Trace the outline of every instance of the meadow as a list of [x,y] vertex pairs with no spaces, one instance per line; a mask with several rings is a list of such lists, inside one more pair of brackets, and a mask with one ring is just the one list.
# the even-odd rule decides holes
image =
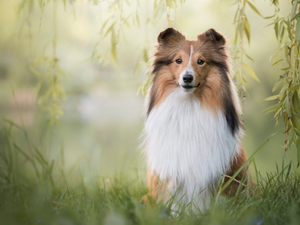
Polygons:
[[[297,141],[299,116],[294,106],[288,112],[289,100],[282,104],[283,111],[266,114],[265,110],[280,101],[278,90],[272,91],[274,84],[282,83],[282,73],[290,70],[290,76],[295,75],[297,84],[288,89],[288,95],[294,94],[296,89],[300,95],[298,66],[294,71],[275,53],[280,46],[291,47],[284,41],[288,40],[288,22],[293,18],[294,40],[300,37],[296,31],[300,13],[297,7],[298,1],[252,1],[248,0],[226,1],[158,0],[154,1],[104,0],[61,1],[55,0],[0,1],[0,219],[0,224],[103,224],[107,225],[122,224],[243,224],[247,225],[278,224],[300,224],[300,169],[297,164],[300,157]],[[195,39],[196,35],[212,27],[224,34],[229,42],[235,78],[243,104],[245,133],[243,143],[248,155],[253,178],[257,183],[256,190],[239,191],[234,198],[223,198],[221,191],[214,196],[211,204],[206,211],[191,211],[192,202],[188,205],[182,205],[173,198],[167,203],[146,204],[140,200],[147,192],[145,159],[140,148],[140,137],[145,119],[143,102],[147,84],[152,51],[159,32],[170,25],[184,33],[188,39]],[[235,11],[247,3],[246,12],[249,27],[242,42],[235,43],[235,35],[239,28],[234,21]],[[257,75],[257,79],[245,72],[242,82],[238,77],[240,65],[248,64]],[[291,113],[286,119],[277,123],[275,115]],[[246,54],[242,60],[235,50],[242,46]],[[243,10],[238,10],[238,18],[243,18]],[[273,14],[283,19],[267,18]],[[285,121],[290,121],[290,129],[286,127]],[[286,59],[298,59],[289,55]],[[177,210],[171,207],[178,203]],[[271,96],[271,101],[263,101]]]
[[[125,170],[110,180],[90,171],[92,179],[86,181],[86,175],[81,171],[65,170],[65,156],[64,149],[60,148],[60,157],[50,160],[40,146],[35,146],[29,138],[26,130],[10,121],[6,120],[0,134],[1,146],[1,155],[0,212],[1,224],[103,224],[107,225],[120,224],[245,224],[253,225],[270,224],[299,224],[300,218],[300,178],[299,173],[293,172],[291,163],[278,165],[275,171],[264,176],[261,175],[255,166],[255,160],[252,164],[255,168],[255,176],[257,183],[257,188],[253,190],[238,191],[234,198],[223,198],[220,190],[213,199],[209,207],[203,211],[191,211],[192,202],[188,205],[182,205],[173,198],[166,203],[146,203],[140,200],[147,192],[145,179],[141,178],[138,171],[133,175],[129,175]],[[25,153],[14,136],[17,130],[21,133],[29,150]],[[76,179],[71,179],[72,173],[76,173]],[[178,205],[175,211],[172,205]],[[260,147],[264,146],[265,142]]]

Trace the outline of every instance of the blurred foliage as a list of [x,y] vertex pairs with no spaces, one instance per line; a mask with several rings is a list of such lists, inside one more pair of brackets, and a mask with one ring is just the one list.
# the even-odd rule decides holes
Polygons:
[[285,141],[285,151],[288,151],[293,143],[297,146],[297,168],[300,164],[300,127],[298,121],[300,117],[300,102],[299,98],[300,94],[299,53],[300,47],[300,1],[294,0],[291,3],[291,12],[287,15],[283,17],[279,15],[280,9],[278,5],[278,1],[271,1],[275,8],[275,14],[267,19],[273,19],[273,23],[269,24],[274,26],[275,34],[280,46],[271,57],[274,61],[273,66],[280,64],[280,73],[278,82],[274,86],[272,90],[274,92],[279,91],[279,93],[264,100],[270,101],[275,100],[279,101],[265,110],[268,113],[275,112],[274,118],[278,126],[281,120],[284,122],[285,128],[284,132],[286,136]]
[[[248,44],[250,44],[251,34],[251,30],[249,22],[247,17],[245,13],[246,5],[249,5],[252,10],[260,16],[262,16],[255,6],[248,0],[238,0],[233,4],[237,4],[237,9],[234,18],[234,23],[236,27],[234,43],[235,47],[234,59],[236,63],[235,64],[233,79],[235,82],[238,89],[241,93],[242,103],[242,113],[244,113],[244,103],[246,88],[245,86],[247,82],[245,75],[248,74],[256,80],[256,81],[260,82],[259,78],[251,68],[244,60],[244,56],[245,56],[252,61],[254,60],[245,52],[244,46],[245,44],[244,37],[245,35],[248,41]],[[243,115],[241,115],[243,124],[244,122]]]
[[[256,81],[261,82],[257,76],[251,68],[244,61],[244,56],[245,56],[252,61],[254,60],[250,56],[246,54],[244,47],[245,42],[244,37],[245,35],[248,41],[248,44],[250,44],[251,34],[251,30],[249,22],[246,13],[245,15],[245,10],[247,5],[256,13],[260,16],[262,16],[255,6],[248,0],[238,0],[233,4],[237,4],[237,9],[234,18],[234,23],[236,27],[234,43],[235,47],[236,46],[235,50],[234,59],[236,61],[235,68],[235,72],[233,78],[236,82],[237,87],[245,92],[246,88],[245,86],[247,82],[244,75],[248,74],[253,77]],[[242,94],[244,99],[244,94]]]
[[[93,4],[101,6],[100,16],[101,20],[98,40],[91,52],[90,60],[96,60],[103,65],[112,64],[118,67],[118,51],[125,38],[125,30],[133,26],[145,30],[143,37],[145,41],[140,53],[136,52],[139,58],[135,68],[135,73],[140,74],[143,70],[148,76],[137,91],[145,95],[152,78],[149,73],[151,64],[150,52],[151,44],[148,38],[148,30],[150,26],[154,27],[161,20],[165,18],[169,27],[176,27],[176,11],[186,0],[160,0],[146,1],[146,19],[141,21],[141,0],[90,0]],[[38,103],[50,113],[52,123],[56,124],[63,113],[61,107],[64,99],[66,98],[64,88],[61,82],[64,73],[59,65],[59,59],[56,54],[57,30],[57,7],[65,7],[74,5],[75,0],[70,1],[44,0],[35,1],[31,0],[23,0],[19,5],[19,12],[24,11],[28,27],[30,57],[29,58],[29,68],[32,73],[38,76],[38,81],[36,88]],[[270,25],[274,25],[275,35],[281,45],[272,57],[274,61],[273,65],[281,64],[282,73],[279,80],[274,86],[273,91],[280,89],[279,93],[266,99],[271,100],[278,99],[278,103],[266,109],[266,112],[276,112],[274,117],[277,125],[282,120],[286,128],[285,132],[286,136],[285,147],[286,151],[292,144],[296,144],[298,155],[298,167],[300,163],[300,129],[299,125],[300,107],[299,98],[300,92],[299,74],[298,70],[299,64],[298,59],[300,32],[300,16],[298,0],[291,1],[291,11],[288,15],[283,17],[279,15],[280,9],[278,0],[270,2],[275,8],[275,14],[264,19],[275,19]],[[245,76],[249,75],[260,83],[260,81],[253,69],[246,62],[245,58],[254,61],[246,52],[245,48],[246,40],[250,45],[251,35],[251,26],[245,11],[247,6],[259,16],[263,17],[252,1],[248,0],[237,0],[232,4],[237,6],[234,18],[235,30],[234,47],[235,72],[233,77],[241,94],[243,106],[244,102],[247,80]],[[37,10],[41,12],[40,27],[42,22],[43,12],[50,4],[53,9],[52,40],[51,44],[52,52],[45,51],[44,55],[40,55],[32,60],[31,47],[33,45],[31,27],[33,22],[32,15]],[[109,39],[110,45],[106,45]],[[76,18],[76,12],[73,17]]]
[[[169,26],[173,26],[174,21],[171,16],[171,11],[175,9],[180,4],[186,0],[155,0],[151,3],[154,5],[152,15],[148,15],[146,19],[146,23],[141,25],[139,12],[141,5],[139,0],[89,0],[95,4],[103,5],[105,11],[107,16],[103,19],[99,33],[99,40],[95,45],[90,58],[92,60],[97,57],[98,62],[104,65],[112,62],[117,67],[118,61],[117,51],[121,44],[123,30],[132,26],[144,26],[155,25],[165,13]],[[53,10],[53,28],[52,55],[43,55],[34,60],[29,67],[31,72],[39,77],[39,81],[37,85],[36,91],[38,98],[38,103],[50,113],[52,123],[57,123],[60,117],[63,113],[61,106],[66,96],[64,89],[60,82],[63,73],[58,64],[59,60],[56,55],[56,48],[57,30],[56,26],[57,20],[56,10],[58,0],[40,0],[36,2],[32,0],[24,0],[18,5],[19,12],[23,10],[28,12],[26,16],[28,23],[29,42],[30,50],[32,45],[31,28],[31,15],[36,8],[41,11],[40,26],[42,21],[43,11],[48,5],[52,4]],[[140,55],[140,59],[135,68],[135,72],[139,72],[141,67],[149,67],[149,57],[150,43],[148,39],[148,34],[146,31],[145,36],[145,44]],[[142,84],[138,92],[141,90],[144,95],[151,80],[150,78]],[[68,3],[69,5],[75,4],[75,0],[66,1],[62,0],[65,10]],[[110,39],[110,46],[104,44],[106,39]],[[41,93],[41,86],[46,86],[46,90]]]

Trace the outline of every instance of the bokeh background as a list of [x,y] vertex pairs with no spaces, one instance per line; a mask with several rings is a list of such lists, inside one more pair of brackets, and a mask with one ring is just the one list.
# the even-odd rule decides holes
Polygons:
[[[65,75],[60,79],[66,93],[66,98],[61,107],[64,113],[60,118],[60,124],[49,125],[49,112],[38,105],[36,87],[41,78],[32,72],[30,66],[39,56],[51,54],[53,33],[53,4],[47,4],[42,10],[34,0],[31,10],[21,4],[27,1],[12,0],[8,1],[0,1],[0,102],[1,126],[8,126],[7,118],[26,130],[28,137],[47,157],[56,161],[64,159],[64,166],[68,176],[76,180],[81,173],[86,181],[99,177],[108,182],[115,175],[122,173],[132,177],[139,177],[145,180],[145,161],[141,153],[139,136],[143,129],[144,117],[144,96],[137,90],[147,78],[147,64],[142,62],[144,49],[152,48],[160,31],[168,27],[167,13],[162,13],[157,20],[149,22],[154,12],[153,1],[139,1],[139,6],[126,4],[122,13],[124,17],[129,17],[128,23],[121,28],[117,50],[117,63],[113,63],[110,53],[111,40],[109,35],[105,38],[99,34],[107,18],[117,13],[110,3],[98,1],[67,1],[65,8],[63,1],[57,1],[57,32],[56,54],[59,66]],[[270,57],[279,45],[275,37],[273,27],[267,25],[273,22],[259,16],[248,7],[246,11],[251,28],[251,43],[245,46],[246,51],[255,61],[247,61],[261,81],[260,83],[247,76],[247,95],[244,108],[245,132],[243,144],[249,156],[271,135],[281,129],[277,128],[271,114],[266,115],[263,110],[273,103],[263,101],[272,94],[272,88],[278,79],[279,69],[271,66]],[[196,39],[196,35],[212,27],[224,34],[228,39],[228,43],[233,43],[235,30],[233,19],[236,8],[234,1],[218,0],[188,0],[169,12],[174,27],[186,35],[188,39]],[[263,176],[276,169],[276,163],[281,165],[283,158],[286,163],[292,161],[296,170],[296,151],[284,152],[284,134],[278,133],[254,157],[258,169]],[[263,16],[274,15],[274,9],[268,0],[256,0],[255,5]],[[27,152],[26,135],[19,129],[13,128],[13,133],[16,143]],[[282,15],[286,15],[291,10],[289,1],[284,0],[279,2]],[[139,14],[139,24],[129,16]],[[24,162],[24,169],[31,171]]]

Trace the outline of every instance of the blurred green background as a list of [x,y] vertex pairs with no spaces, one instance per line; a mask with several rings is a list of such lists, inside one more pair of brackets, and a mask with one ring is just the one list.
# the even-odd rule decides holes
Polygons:
[[[128,4],[124,5],[123,17],[139,14],[139,27],[135,19],[130,21],[121,28],[117,50],[117,64],[111,63],[110,51],[111,39],[107,38],[102,39],[99,34],[105,21],[112,15],[117,13],[110,3],[94,1],[68,1],[65,8],[62,0],[57,2],[57,37],[56,52],[59,66],[65,75],[61,80],[67,96],[62,106],[64,114],[60,119],[60,124],[49,126],[49,113],[37,105],[36,87],[41,77],[37,76],[29,69],[32,62],[41,55],[51,55],[53,32],[53,4],[48,4],[42,9],[35,3],[28,9],[28,1],[9,0],[11,1],[0,1],[0,100],[1,126],[7,126],[6,117],[27,130],[29,139],[44,152],[47,157],[58,161],[64,154],[64,166],[70,177],[76,180],[79,174],[83,174],[84,179],[104,178],[108,182],[113,175],[121,173],[138,176],[145,180],[145,160],[141,153],[139,136],[142,130],[144,121],[143,97],[141,93],[137,94],[137,90],[146,79],[147,65],[140,62],[143,54],[143,49],[154,46],[159,32],[168,26],[167,16],[164,12],[158,20],[148,23],[153,13],[153,1],[140,1],[138,6]],[[271,90],[279,75],[278,67],[271,67],[270,57],[278,46],[272,26],[265,27],[273,21],[264,19],[256,14],[249,7],[246,11],[251,28],[251,44],[246,46],[246,52],[255,60],[247,62],[261,80],[260,84],[248,76],[247,95],[244,108],[245,132],[243,144],[249,156],[265,141],[267,137],[280,129],[275,127],[272,114],[267,115],[262,111],[273,103],[263,101],[272,94]],[[188,39],[196,39],[196,35],[212,27],[222,33],[233,43],[235,28],[232,22],[237,5],[230,5],[235,1],[205,0],[197,1],[188,0],[169,12],[174,23],[174,27],[186,35]],[[280,166],[283,158],[288,162],[294,159],[293,165],[296,170],[296,150],[284,153],[284,134],[277,134],[255,157],[256,166],[262,175],[275,170],[277,161]],[[274,15],[274,9],[267,0],[256,0],[255,5],[263,16]],[[22,131],[14,129],[14,139],[27,152],[26,137]],[[280,8],[283,15],[287,14],[291,7],[289,1],[280,1]],[[31,171],[24,162],[24,169]],[[24,6],[20,8],[21,2],[27,2]],[[95,57],[90,61],[93,51]]]

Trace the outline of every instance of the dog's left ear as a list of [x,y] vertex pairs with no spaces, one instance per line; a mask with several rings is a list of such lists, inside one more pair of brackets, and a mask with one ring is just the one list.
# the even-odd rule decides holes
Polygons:
[[208,30],[202,34],[200,35],[198,35],[198,40],[202,40],[206,39],[207,41],[207,39],[217,46],[218,48],[222,47],[226,44],[226,40],[225,39],[221,34],[217,32],[213,29],[210,29]]
[[172,28],[167,28],[166,30],[162,31],[159,35],[157,39],[159,44],[164,46],[167,45],[172,45],[176,44],[180,41],[185,40],[185,36],[183,35],[178,31]]

